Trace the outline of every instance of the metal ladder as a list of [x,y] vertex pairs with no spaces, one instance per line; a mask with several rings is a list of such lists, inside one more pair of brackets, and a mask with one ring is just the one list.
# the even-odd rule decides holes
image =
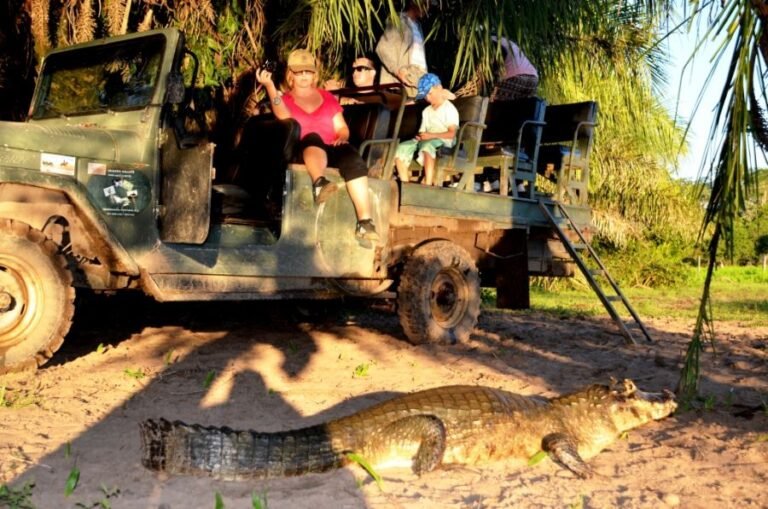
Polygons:
[[[618,313],[613,303],[618,302],[622,304],[642,333],[647,341],[653,341],[648,331],[631,305],[594,250],[577,227],[562,205],[556,201],[547,201],[540,199],[539,206],[556,230],[562,242],[594,291],[618,327],[628,343],[637,344],[625,321]],[[615,294],[608,296],[598,281],[596,277],[604,277]],[[598,268],[593,270],[586,263],[585,259],[581,255],[580,251],[585,251],[594,261]],[[573,243],[566,234],[566,229],[575,232],[579,239],[579,243]]]

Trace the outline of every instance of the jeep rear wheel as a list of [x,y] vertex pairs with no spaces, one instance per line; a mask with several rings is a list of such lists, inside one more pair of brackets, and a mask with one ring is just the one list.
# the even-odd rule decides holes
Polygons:
[[75,289],[71,286],[73,279],[65,258],[59,252],[57,245],[46,237],[42,232],[18,221],[6,220],[0,222],[0,373],[35,368],[45,363],[60,346],[70,327],[74,310]]
[[466,341],[476,325],[480,309],[480,286],[479,273],[473,260],[464,249],[448,241],[433,241],[416,249],[406,262],[401,278],[398,290],[398,312],[401,324],[408,339],[412,344],[433,343],[454,343],[458,341]]

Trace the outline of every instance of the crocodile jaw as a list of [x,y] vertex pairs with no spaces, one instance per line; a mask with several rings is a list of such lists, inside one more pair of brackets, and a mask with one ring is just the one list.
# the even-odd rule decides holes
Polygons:
[[677,406],[674,394],[666,389],[659,393],[639,391],[631,380],[626,380],[612,387],[611,396],[613,400],[611,412],[612,419],[616,427],[621,433],[655,420],[659,420],[668,416],[676,410]]
[[664,390],[660,393],[645,392],[638,390],[636,394],[639,402],[638,405],[645,405],[646,411],[652,420],[658,420],[666,417],[673,413],[677,407],[674,394],[668,390]]

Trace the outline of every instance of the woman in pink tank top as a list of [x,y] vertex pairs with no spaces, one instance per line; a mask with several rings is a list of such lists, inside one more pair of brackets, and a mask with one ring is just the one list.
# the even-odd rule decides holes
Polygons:
[[313,183],[313,194],[316,204],[324,203],[338,187],[324,176],[325,169],[329,166],[337,167],[347,183],[346,187],[355,209],[357,220],[355,235],[360,240],[375,241],[379,239],[372,219],[368,191],[367,166],[355,148],[348,143],[349,129],[344,119],[341,106],[332,94],[317,87],[317,68],[314,56],[306,50],[301,49],[292,51],[288,58],[286,79],[290,90],[281,96],[272,79],[271,72],[263,69],[257,72],[257,79],[265,88],[270,99],[274,115],[280,119],[293,118],[301,127],[301,139],[299,143],[299,152]]

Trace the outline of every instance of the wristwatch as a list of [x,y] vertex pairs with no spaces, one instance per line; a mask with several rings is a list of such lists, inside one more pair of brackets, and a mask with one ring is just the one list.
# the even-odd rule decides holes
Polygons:
[[272,100],[272,104],[276,106],[281,104],[282,102],[281,96],[280,95],[276,95]]

